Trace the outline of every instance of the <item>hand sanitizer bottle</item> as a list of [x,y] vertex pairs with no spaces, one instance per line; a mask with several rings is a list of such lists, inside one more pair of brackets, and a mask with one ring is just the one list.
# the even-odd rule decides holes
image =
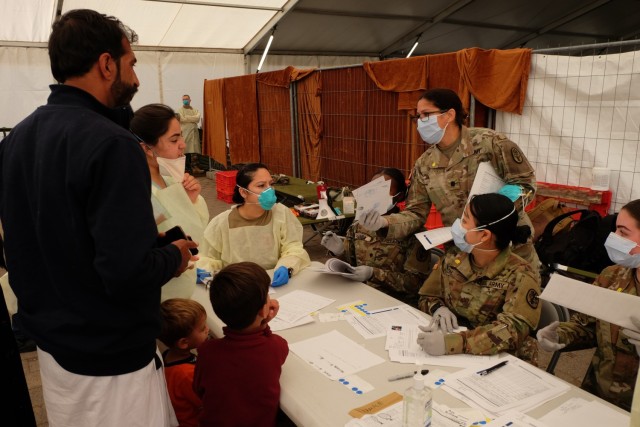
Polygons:
[[432,392],[424,383],[424,378],[419,371],[413,378],[413,385],[406,390],[404,394],[403,407],[403,427],[430,427],[432,415]]

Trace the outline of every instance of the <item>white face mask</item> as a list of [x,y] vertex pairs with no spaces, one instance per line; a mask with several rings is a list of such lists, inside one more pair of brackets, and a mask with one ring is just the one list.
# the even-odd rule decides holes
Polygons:
[[186,156],[182,156],[175,159],[169,159],[161,157],[156,157],[159,167],[161,175],[166,176],[171,176],[176,183],[182,183],[184,178],[186,162]]
[[611,232],[604,244],[610,259],[616,264],[628,268],[635,268],[640,267],[640,254],[630,254],[630,251],[634,249],[638,244],[615,233]]
[[427,119],[427,121],[417,120],[417,128],[422,140],[431,145],[438,144],[442,139],[444,135],[446,129],[448,125],[448,122],[443,129],[438,125],[437,117],[445,113],[443,113],[436,115],[430,115]]

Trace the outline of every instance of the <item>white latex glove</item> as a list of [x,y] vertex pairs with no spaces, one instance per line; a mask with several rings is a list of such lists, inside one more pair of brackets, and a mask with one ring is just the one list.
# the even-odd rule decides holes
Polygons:
[[337,256],[344,254],[344,243],[345,237],[340,236],[330,231],[323,236],[321,241],[321,245],[331,252]]
[[388,223],[386,219],[381,216],[377,211],[373,210],[365,211],[359,221],[362,226],[367,229],[371,231],[376,231],[382,228],[388,227]]
[[432,330],[438,326],[443,333],[449,333],[453,332],[453,330],[458,328],[458,324],[456,315],[448,308],[446,306],[442,306],[436,310],[432,318],[431,324],[429,325]]
[[635,325],[636,330],[627,329],[623,329],[623,334],[628,337],[629,343],[635,345],[637,354],[640,356],[640,331],[640,318],[635,316],[631,316],[630,320]]
[[443,332],[437,331],[429,332],[424,330],[429,329],[420,326],[421,331],[422,330],[426,332],[420,332],[417,338],[417,342],[422,348],[426,352],[431,355],[436,356],[445,355],[445,341]]
[[567,345],[559,343],[559,336],[557,332],[557,329],[559,325],[559,321],[556,321],[537,331],[536,336],[540,346],[544,351],[554,352],[563,348]]
[[361,282],[365,282],[371,278],[373,274],[373,268],[369,266],[358,266],[353,268],[353,273],[341,273],[340,275],[347,278],[352,280]]

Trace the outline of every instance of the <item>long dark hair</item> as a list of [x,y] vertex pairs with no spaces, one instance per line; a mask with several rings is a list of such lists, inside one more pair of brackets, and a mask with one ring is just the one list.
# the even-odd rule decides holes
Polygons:
[[160,137],[168,131],[171,121],[176,118],[176,114],[172,108],[163,104],[150,104],[140,108],[135,112],[130,124],[130,130],[147,145],[156,146]]
[[530,228],[526,225],[518,226],[518,214],[514,207],[514,203],[507,197],[503,195],[495,193],[489,193],[475,196],[470,200],[469,205],[470,213],[475,219],[476,227],[482,227],[492,232],[496,238],[496,247],[501,250],[507,248],[510,242],[517,243],[525,243],[531,234]]
[[258,169],[265,169],[269,170],[267,166],[261,163],[250,163],[243,165],[236,175],[236,184],[233,195],[232,199],[234,203],[239,204],[244,204],[244,199],[239,192],[240,188],[239,187],[247,189],[252,180],[255,173]]
[[454,108],[456,114],[455,121],[458,126],[459,127],[463,126],[464,122],[469,115],[464,111],[461,100],[455,92],[449,89],[443,88],[436,88],[426,91],[421,95],[420,99],[424,99],[430,102],[440,110],[444,112]]
[[640,199],[638,199],[627,203],[627,204],[622,207],[622,210],[624,210],[628,212],[630,216],[636,220],[636,225],[639,229],[640,227]]

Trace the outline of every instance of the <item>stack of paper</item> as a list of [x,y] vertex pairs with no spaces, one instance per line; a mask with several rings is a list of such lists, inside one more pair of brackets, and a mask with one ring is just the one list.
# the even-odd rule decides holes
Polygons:
[[[500,359],[507,360],[507,364],[484,375],[480,375],[478,368],[465,369],[447,376],[443,389],[461,400],[474,402],[481,408],[495,415],[500,415],[510,410],[526,412],[568,391],[570,386],[559,379],[511,355],[507,355]],[[486,364],[483,369],[491,368],[493,364]]]
[[604,404],[597,401],[589,401],[579,398],[572,398],[567,401],[557,408],[540,418],[548,427],[563,426],[578,426],[582,427],[595,426],[629,426],[629,414],[625,412],[617,411]]
[[357,189],[353,190],[353,194],[356,199],[357,206],[356,210],[355,219],[358,221],[363,213],[370,210],[374,210],[381,214],[385,214],[392,203],[392,198],[390,195],[390,190],[391,180],[388,181],[382,176],[362,186]]
[[[386,333],[387,337],[385,348],[389,353],[390,360],[394,362],[416,364],[420,365],[424,364],[442,366],[462,367],[464,368],[473,366],[477,368],[496,361],[499,357],[498,355],[490,356],[483,356],[463,354],[436,356],[432,356],[425,352],[417,342],[417,337],[420,332],[416,324],[395,324],[388,327]],[[466,328],[462,327],[455,330],[455,332],[466,330]]]
[[341,275],[344,273],[354,273],[354,268],[350,264],[346,262],[336,258],[331,258],[326,261],[324,266],[316,267],[308,267],[308,270],[311,271],[324,273],[337,275]]
[[314,321],[310,314],[327,306],[334,302],[335,300],[327,298],[302,290],[295,290],[278,299],[279,305],[279,310],[277,315],[269,324],[272,331],[278,331],[313,322]]
[[366,339],[381,337],[386,335],[389,328],[393,325],[401,324],[426,325],[429,321],[417,310],[405,304],[402,305],[374,310],[368,310],[364,311],[361,309],[353,311],[354,316],[349,316],[344,319],[362,336]]

